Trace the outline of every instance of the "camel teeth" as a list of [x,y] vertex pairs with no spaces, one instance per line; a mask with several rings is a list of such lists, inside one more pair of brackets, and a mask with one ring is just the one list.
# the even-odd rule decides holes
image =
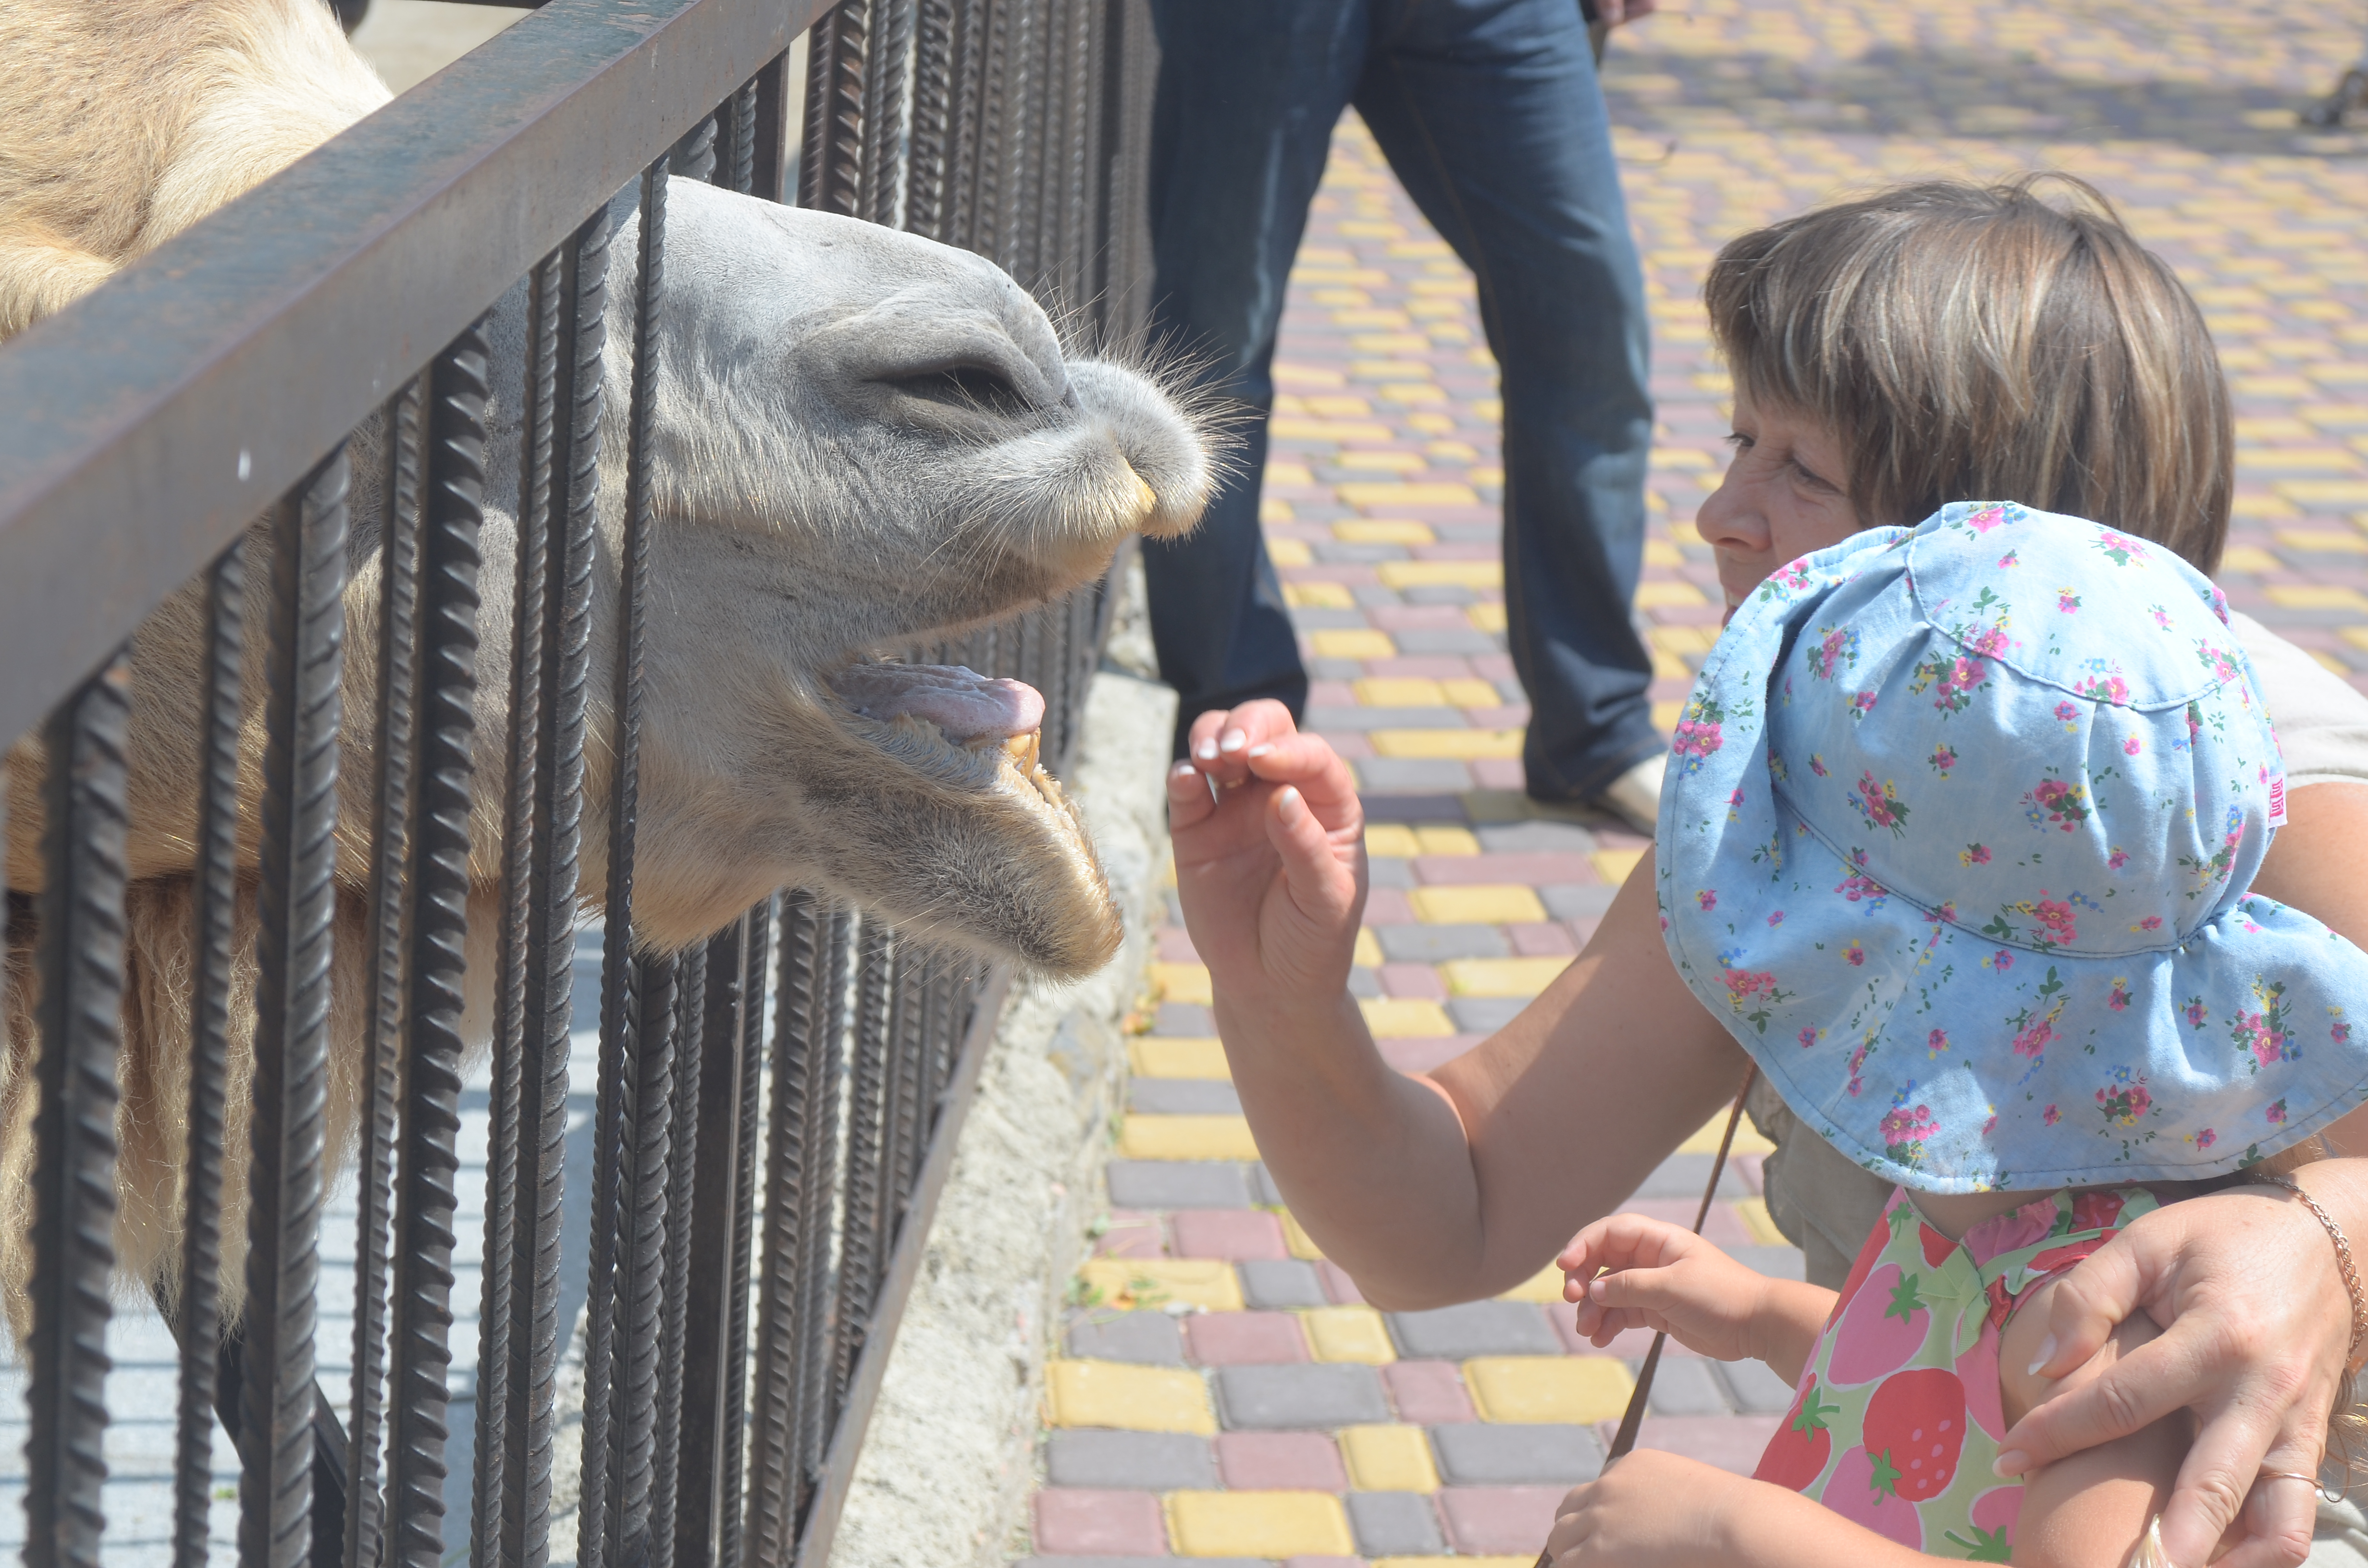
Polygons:
[[1041,731],[1032,731],[1025,734],[1008,737],[1002,744],[1002,749],[1014,759],[1016,765],[1024,777],[1036,771],[1041,747]]

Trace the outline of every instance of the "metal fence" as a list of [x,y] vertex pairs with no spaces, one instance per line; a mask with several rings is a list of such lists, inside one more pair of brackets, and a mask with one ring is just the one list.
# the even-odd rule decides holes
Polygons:
[[[1123,340],[1138,324],[1150,45],[1135,0],[559,0],[0,354],[0,739],[37,729],[47,750],[40,893],[9,893],[11,947],[32,942],[40,1102],[30,1323],[28,1563],[98,1562],[125,934],[129,637],[167,593],[202,575],[206,628],[184,1286],[169,1305],[181,1352],[174,1560],[207,1561],[216,1418],[240,1454],[238,1556],[243,1564],[543,1563],[551,1555],[557,1389],[572,1328],[558,1309],[564,1194],[591,1185],[577,1559],[586,1565],[820,1562],[1006,980],[803,891],[785,891],[688,952],[638,956],[631,938],[643,613],[651,588],[649,445],[668,172],[910,229],[992,256],[1090,335]],[[336,1403],[315,1381],[340,725],[374,725],[352,1388]],[[472,1512],[446,1520],[471,776],[507,766]],[[472,750],[488,360],[480,315],[523,277],[529,311],[508,756]],[[236,895],[247,877],[258,913],[248,1280],[243,1333],[221,1335],[221,1226]],[[929,653],[1036,684],[1046,695],[1045,756],[1067,758],[1107,612],[1099,589]],[[564,1160],[586,773],[609,769],[598,1093],[590,1168]],[[349,487],[372,449],[384,498],[377,712],[339,712]],[[614,667],[593,668],[590,620],[598,449],[626,445],[624,573]],[[637,341],[602,341],[612,194],[639,180]],[[265,689],[259,860],[239,845],[241,686]],[[587,695],[598,686],[615,715],[609,756],[586,759]],[[259,510],[268,520],[268,580],[245,574],[240,535]],[[631,357],[630,406],[603,406],[603,356]],[[245,647],[246,600],[268,600],[262,646]]]

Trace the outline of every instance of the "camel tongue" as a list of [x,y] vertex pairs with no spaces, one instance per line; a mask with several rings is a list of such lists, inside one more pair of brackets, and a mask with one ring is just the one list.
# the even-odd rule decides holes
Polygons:
[[858,713],[883,722],[906,714],[935,723],[951,741],[965,742],[984,737],[1006,738],[1031,733],[1042,726],[1045,701],[1033,687],[1013,679],[985,677],[963,666],[928,665],[870,662],[854,664],[828,677],[832,689]]

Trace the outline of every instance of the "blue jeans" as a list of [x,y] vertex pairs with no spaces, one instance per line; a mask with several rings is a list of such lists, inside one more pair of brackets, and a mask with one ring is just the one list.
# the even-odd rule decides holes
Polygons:
[[1543,799],[1585,799],[1663,746],[1649,720],[1650,661],[1630,619],[1645,528],[1644,484],[1651,431],[1646,311],[1603,105],[1577,0],[1151,0],[1161,51],[1150,182],[1155,334],[1204,358],[1205,382],[1257,414],[1243,462],[1189,540],[1145,546],[1153,631],[1163,674],[1182,694],[1178,745],[1195,713],[1267,696],[1301,710],[1308,681],[1258,520],[1273,351],[1289,272],[1343,107],[1354,104],[1416,204],[1475,275],[1484,325],[1503,376],[1505,582],[1511,656],[1533,708],[1524,754],[1530,793]]

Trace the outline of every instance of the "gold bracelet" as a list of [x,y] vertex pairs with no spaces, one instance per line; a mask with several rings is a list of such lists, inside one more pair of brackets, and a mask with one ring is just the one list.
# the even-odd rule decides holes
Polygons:
[[2337,1221],[2296,1180],[2286,1175],[2263,1175],[2256,1178],[2283,1188],[2297,1197],[2328,1233],[2335,1250],[2340,1272],[2350,1298],[2352,1331],[2345,1362],[2347,1369],[2358,1364],[2362,1340],[2368,1338],[2368,1298],[2364,1298],[2362,1283],[2348,1240]]

